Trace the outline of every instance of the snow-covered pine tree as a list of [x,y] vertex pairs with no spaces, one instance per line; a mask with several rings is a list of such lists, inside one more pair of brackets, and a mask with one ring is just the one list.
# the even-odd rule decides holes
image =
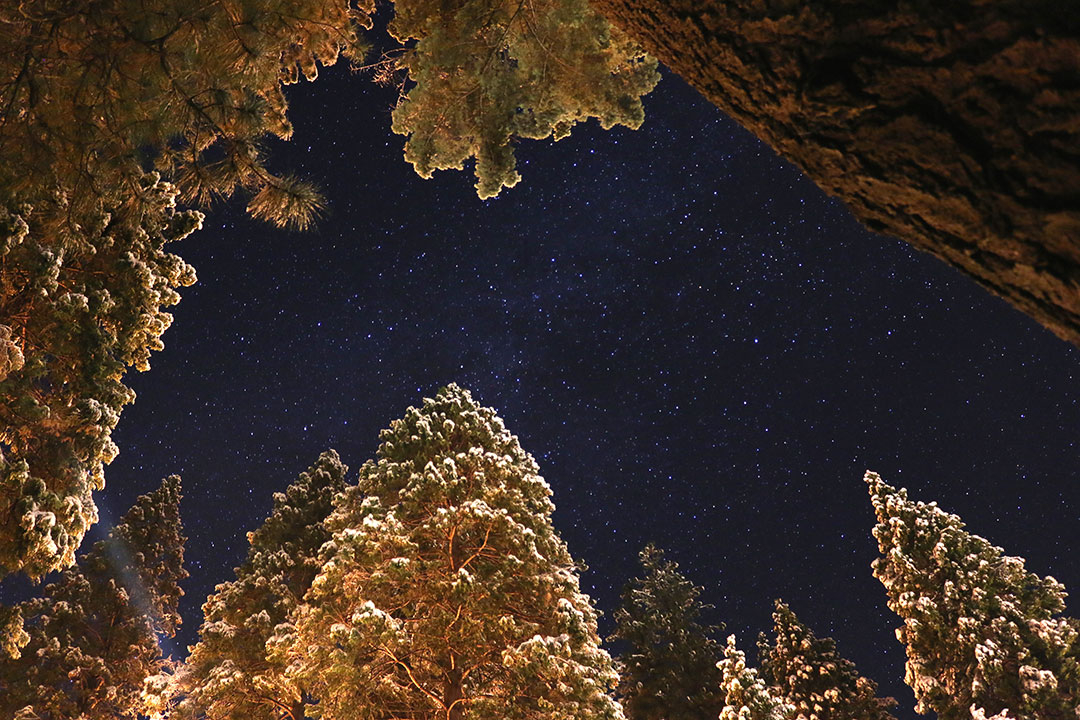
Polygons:
[[202,214],[176,208],[177,189],[153,172],[132,180],[133,197],[125,203],[104,204],[78,218],[78,232],[60,232],[50,218],[52,212],[73,212],[67,197],[58,191],[39,203],[0,204],[0,506],[0,575],[20,571],[34,579],[72,564],[85,532],[98,518],[92,492],[104,487],[104,468],[119,452],[110,437],[123,409],[136,395],[122,380],[127,369],[148,370],[151,351],[163,348],[161,337],[173,320],[167,309],[179,301],[178,288],[195,283],[195,270],[169,251],[168,244],[184,238],[200,226]]
[[275,493],[272,512],[260,528],[248,534],[250,546],[246,560],[236,571],[236,579],[219,585],[203,606],[204,616],[199,642],[193,647],[177,684],[181,697],[175,718],[210,718],[217,720],[305,720],[305,702],[302,688],[285,675],[283,663],[267,659],[265,646],[277,625],[284,622],[302,599],[319,569],[318,550],[331,536],[322,523],[331,511],[334,496],[345,488],[346,467],[333,449],[322,454],[316,462],[282,493]]
[[19,659],[22,649],[30,639],[24,628],[24,621],[21,608],[17,607],[11,608],[0,605],[0,660],[11,659]]
[[744,653],[736,648],[735,635],[729,635],[724,651],[724,657],[718,665],[722,675],[721,686],[725,700],[719,716],[720,720],[794,720],[794,707],[782,698],[771,691],[755,669],[747,667]]
[[324,564],[292,623],[267,645],[290,661],[289,673],[319,700],[314,710],[322,720],[464,720],[622,720],[621,706],[607,694],[618,680],[611,657],[599,647],[595,611],[589,598],[580,592],[577,568],[551,522],[551,492],[534,462],[491,409],[479,406],[467,391],[452,384],[382,432],[376,460],[362,466],[358,485],[347,490],[327,522],[334,535],[323,551]]
[[859,676],[852,661],[839,655],[831,638],[819,638],[802,622],[786,604],[778,600],[773,614],[775,643],[770,645],[763,635],[759,643],[760,674],[772,692],[794,706],[796,720],[894,720],[888,709],[897,703],[893,698],[877,698],[875,681]]
[[0,718],[25,717],[46,720],[134,720],[144,712],[144,681],[160,673],[166,665],[158,638],[173,635],[180,622],[177,608],[182,592],[178,584],[187,574],[183,568],[183,539],[179,515],[180,479],[171,475],[155,491],[140,497],[105,539],[96,543],[80,560],[78,565],[63,572],[56,581],[46,586],[41,597],[24,602],[20,606],[29,640],[18,658],[0,657]]
[[393,112],[393,132],[408,136],[404,156],[422,177],[430,177],[436,169],[460,169],[473,158],[478,196],[488,198],[519,182],[513,147],[515,138],[565,138],[576,124],[595,117],[605,129],[618,124],[638,128],[644,119],[641,97],[651,91],[659,79],[655,60],[593,9],[586,0],[535,0],[526,6],[516,0],[464,0],[449,7],[440,0],[396,0],[390,32],[403,46],[394,51],[393,66],[405,71],[410,86],[402,85],[402,97]]
[[610,640],[623,642],[629,647],[618,659],[620,678],[618,694],[628,720],[715,720],[724,705],[724,696],[720,687],[722,677],[717,663],[721,655],[720,646],[715,636],[723,627],[701,625],[701,613],[710,607],[699,600],[703,588],[695,585],[680,572],[677,564],[666,559],[662,551],[650,543],[639,555],[643,575],[632,580],[623,591],[621,607],[614,613],[616,629]]
[[873,565],[874,574],[886,588],[889,606],[904,622],[896,634],[907,650],[906,681],[914,690],[918,713],[936,712],[941,720],[967,720],[991,717],[1030,720],[1076,720],[1080,713],[1080,621],[1063,617],[1065,588],[1051,577],[1042,578],[1026,570],[1022,558],[1008,556],[985,539],[967,532],[959,517],[942,511],[935,503],[912,502],[906,491],[888,486],[875,472],[865,476],[878,522],[873,532],[882,555]]

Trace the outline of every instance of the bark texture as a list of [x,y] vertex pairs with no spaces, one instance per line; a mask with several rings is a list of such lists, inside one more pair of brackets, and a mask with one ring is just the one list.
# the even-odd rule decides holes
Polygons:
[[898,237],[948,262],[1004,298],[1067,341],[1080,345],[1080,13],[1072,1],[1022,0],[592,0],[601,11],[720,108],[796,164],[825,191],[843,200],[869,229]]

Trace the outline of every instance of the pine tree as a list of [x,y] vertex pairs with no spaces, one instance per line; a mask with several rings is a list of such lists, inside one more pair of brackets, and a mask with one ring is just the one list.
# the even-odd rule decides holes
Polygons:
[[104,541],[97,542],[75,567],[64,571],[56,581],[45,586],[42,596],[20,605],[29,639],[19,658],[0,658],[0,717],[34,717],[43,720],[114,720],[137,717],[144,711],[144,683],[166,667],[158,637],[173,635],[180,622],[177,606],[182,593],[178,583],[187,575],[183,568],[183,541],[179,516],[180,480],[174,475],[164,480],[158,490],[140,497]]
[[466,391],[452,384],[382,432],[376,460],[362,466],[358,485],[347,490],[327,522],[334,539],[324,547],[322,568],[290,626],[284,626],[268,646],[290,660],[289,672],[319,700],[314,711],[324,720],[465,720],[552,720],[568,718],[622,720],[621,707],[606,693],[618,680],[609,655],[599,648],[595,611],[588,597],[580,592],[576,566],[551,523],[551,492],[535,464],[491,409],[478,406]]
[[37,235],[30,230],[48,223],[49,212],[25,203],[6,213],[0,206],[0,574],[21,571],[35,580],[47,572],[71,565],[86,529],[98,519],[92,492],[104,487],[104,467],[119,452],[110,437],[124,406],[134,400],[134,393],[121,381],[127,368],[148,369],[150,351],[163,348],[160,337],[173,319],[164,309],[180,301],[176,288],[194,283],[195,271],[164,246],[187,236],[202,223],[200,213],[175,208],[176,189],[152,173],[139,178],[138,199],[127,208],[109,207],[85,221],[76,240],[48,229]]
[[914,690],[919,713],[936,712],[941,720],[965,720],[990,716],[1039,720],[1075,720],[1080,703],[1080,621],[1059,616],[1065,610],[1063,586],[1051,577],[1042,578],[1024,569],[1024,559],[1004,555],[1004,550],[965,530],[961,519],[930,504],[908,500],[907,491],[886,485],[876,473],[868,472],[865,476],[878,522],[873,532],[882,555],[873,565],[874,575],[886,588],[889,606],[904,622],[896,634],[907,650],[906,681]]
[[699,624],[702,611],[712,608],[699,600],[702,590],[680,573],[676,563],[666,560],[662,551],[650,544],[639,555],[644,575],[631,581],[623,591],[621,607],[614,614],[616,629],[611,639],[626,643],[630,648],[619,657],[620,680],[618,693],[628,720],[715,720],[724,705],[724,697],[720,688],[722,677],[717,664],[721,651],[714,635],[723,628]]
[[331,537],[322,524],[331,510],[333,497],[344,489],[347,469],[333,450],[326,452],[283,493],[275,493],[273,511],[260,528],[248,535],[250,546],[246,560],[236,571],[236,579],[219,585],[203,606],[205,620],[200,630],[200,641],[192,648],[180,681],[180,692],[185,695],[179,706],[176,718],[211,718],[215,720],[305,720],[305,708],[303,688],[286,676],[280,659],[268,661],[265,646],[275,627],[286,620],[300,602],[319,569],[318,550]]
[[292,178],[276,176],[267,169],[260,148],[264,136],[290,137],[282,84],[316,76],[318,63],[333,64],[342,53],[358,57],[364,52],[357,39],[358,21],[372,8],[370,0],[358,11],[349,0],[224,0],[212,3],[190,0],[148,4],[131,0],[106,0],[72,5],[41,0],[0,6],[0,125],[0,195],[41,197],[54,188],[66,194],[76,224],[84,211],[95,211],[102,198],[130,197],[129,190],[149,163],[179,185],[187,198],[208,200],[244,188],[251,196],[252,213],[280,224],[304,226],[319,206],[312,188]]
[[103,468],[118,452],[110,437],[122,409],[135,395],[120,380],[128,366],[143,370],[172,318],[161,309],[178,302],[177,287],[195,282],[194,270],[160,247],[190,233],[202,222],[199,213],[176,210],[174,200],[205,205],[238,189],[248,194],[251,214],[283,226],[306,227],[322,204],[310,183],[268,171],[260,146],[266,136],[290,137],[282,85],[316,75],[318,63],[331,64],[342,54],[359,57],[358,27],[367,18],[347,0],[175,1],[164,3],[112,0],[78,3],[25,0],[0,6],[0,290],[0,574],[21,571],[34,579],[72,564],[86,529],[98,519],[91,493],[104,484]]
[[439,0],[395,0],[395,13],[389,32],[404,45],[394,65],[405,70],[410,85],[393,112],[393,132],[408,136],[404,155],[422,177],[430,177],[436,169],[461,169],[473,157],[479,197],[489,198],[520,181],[511,144],[517,138],[567,137],[574,125],[595,116],[606,130],[618,124],[637,129],[645,118],[640,97],[652,90],[659,79],[654,60],[582,0],[467,0],[449,6]]
[[893,720],[887,709],[897,704],[893,698],[884,699],[876,697],[877,683],[858,675],[853,663],[837,653],[834,641],[830,638],[818,638],[782,601],[777,601],[773,616],[775,644],[769,645],[763,636],[759,642],[760,674],[772,692],[795,707],[795,720]]
[[[204,206],[240,191],[248,196],[250,213],[282,227],[308,228],[324,206],[318,192],[308,181],[269,171],[262,148],[265,137],[291,137],[283,85],[318,75],[318,66],[365,55],[360,30],[371,26],[375,0],[176,0],[167,3],[109,0],[81,3],[24,0],[0,6],[0,227],[0,573],[23,572],[33,578],[71,565],[86,530],[98,518],[91,493],[104,483],[103,468],[118,452],[110,437],[122,408],[135,397],[120,381],[126,367],[144,369],[171,317],[161,309],[177,302],[176,288],[194,282],[193,269],[160,250],[161,243],[183,237],[201,224],[197,213],[176,211],[172,200]],[[657,82],[656,65],[580,0],[523,3],[471,0],[452,8],[443,3],[399,0],[391,31],[402,43],[383,67],[398,68],[409,78],[394,116],[394,130],[410,136],[405,154],[423,176],[477,158],[478,192],[485,198],[518,181],[510,144],[515,137],[563,137],[576,122],[597,116],[605,127],[642,122],[641,96]]]
[[718,664],[722,674],[721,686],[726,700],[719,716],[720,720],[794,720],[794,707],[772,692],[755,669],[746,667],[745,654],[736,647],[734,635],[729,635],[724,652],[724,659]]

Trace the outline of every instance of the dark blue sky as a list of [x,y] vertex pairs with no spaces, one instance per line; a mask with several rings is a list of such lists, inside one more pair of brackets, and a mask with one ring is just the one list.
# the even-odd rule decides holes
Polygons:
[[373,454],[379,429],[446,383],[456,381],[495,408],[538,461],[554,492],[557,525],[575,558],[590,566],[583,583],[608,618],[645,542],[659,543],[705,591],[705,598],[749,653],[778,596],[900,701],[899,717],[915,717],[883,588],[870,574],[873,517],[861,475],[868,468],[963,517],[970,528],[1074,589],[1080,587],[1077,351],[931,257],[862,229],[843,208],[676,78],[668,76],[646,101],[647,123],[637,132],[580,127],[566,141],[518,145],[523,183],[493,201],[478,201],[467,173],[444,173],[422,181],[401,158],[402,138],[389,134],[390,95],[337,67],[312,84],[290,88],[295,139],[272,148],[276,166],[306,174],[324,187],[332,209],[313,233],[286,233],[249,220],[234,207],[211,212],[204,228],[175,249],[199,270],[199,284],[187,290],[150,372],[129,377],[139,400],[125,412],[114,438],[121,449],[99,501],[105,516],[116,516],[167,473],[183,475],[190,570],[181,647],[195,639],[201,603],[215,583],[229,579],[246,550],[245,532],[259,525],[278,491],[330,446],[354,469]]

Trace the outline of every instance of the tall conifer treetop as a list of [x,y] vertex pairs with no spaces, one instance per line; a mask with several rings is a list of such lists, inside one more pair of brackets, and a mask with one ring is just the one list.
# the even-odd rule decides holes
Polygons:
[[719,716],[719,720],[794,720],[794,707],[769,689],[756,670],[747,666],[744,653],[736,648],[735,635],[729,635],[724,650],[724,656],[719,665],[722,675],[722,689],[726,700]]
[[199,641],[191,650],[184,672],[180,675],[179,692],[183,695],[175,717],[223,720],[305,720],[305,699],[303,688],[285,676],[283,663],[268,660],[265,647],[276,626],[286,621],[304,596],[319,569],[318,550],[331,537],[323,523],[331,510],[334,496],[344,489],[347,469],[335,451],[327,451],[284,492],[274,493],[273,511],[260,528],[248,534],[250,546],[246,560],[236,571],[236,580],[219,584],[203,606],[204,618]]
[[289,659],[289,672],[319,701],[308,712],[324,720],[488,720],[623,720],[621,708],[607,693],[618,680],[610,657],[598,645],[596,613],[588,597],[580,592],[576,566],[551,524],[551,492],[535,464],[491,409],[478,406],[467,391],[452,384],[382,432],[377,459],[362,466],[358,485],[347,489],[327,523],[334,537],[323,549],[323,567],[294,618],[267,646]]
[[865,477],[878,523],[873,532],[882,555],[873,564],[874,574],[888,592],[888,606],[904,621],[896,636],[907,647],[906,682],[914,689],[917,712],[936,712],[941,720],[965,720],[991,717],[1033,720],[1076,720],[1080,711],[1080,621],[1058,616],[1065,608],[1063,586],[1051,577],[1042,578],[1026,570],[1022,558],[1006,556],[1002,549],[966,531],[959,517],[942,511],[936,504],[911,501],[906,490],[889,487],[876,473],[868,472]]
[[639,555],[644,575],[632,580],[623,591],[621,607],[614,613],[616,629],[611,639],[624,642],[629,648],[618,658],[620,675],[619,696],[628,720],[715,720],[724,704],[719,668],[720,648],[715,636],[723,628],[701,625],[701,612],[712,607],[700,601],[702,588],[696,586],[679,571],[677,564],[666,559],[662,551],[650,543]]
[[883,699],[876,696],[877,683],[859,675],[851,661],[839,655],[832,638],[818,638],[794,613],[786,604],[778,600],[773,615],[775,643],[771,645],[763,638],[759,643],[760,673],[775,695],[783,698],[795,707],[795,720],[894,720],[888,709],[897,703],[891,698]]
[[159,645],[159,636],[171,636],[180,623],[177,606],[182,593],[178,583],[188,575],[183,569],[183,539],[179,515],[180,480],[172,475],[156,491],[141,497],[108,535],[81,558],[78,566],[64,571],[57,580],[44,588],[42,596],[20,604],[29,640],[18,658],[0,658],[0,717],[23,717],[44,720],[135,720],[149,711],[144,690],[147,680],[162,673],[167,664]]

